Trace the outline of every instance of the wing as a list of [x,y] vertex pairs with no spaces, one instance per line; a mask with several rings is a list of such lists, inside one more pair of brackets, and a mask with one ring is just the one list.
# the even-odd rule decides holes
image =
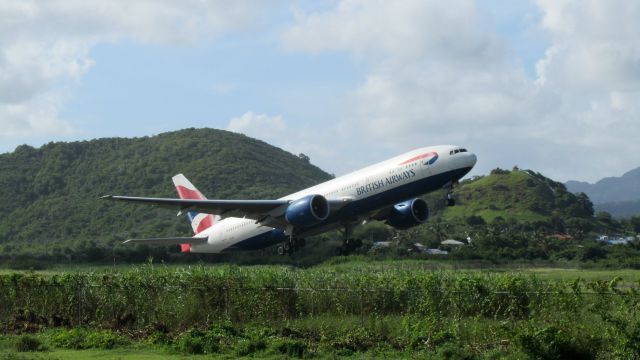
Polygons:
[[223,217],[228,217],[233,216],[240,217],[250,215],[254,215],[267,214],[273,210],[280,207],[284,207],[289,204],[289,200],[196,200],[188,199],[160,198],[117,196],[107,195],[100,198],[102,199],[117,200],[138,203],[156,205],[161,207],[181,210],[185,210],[219,215]]
[[[223,217],[243,217],[255,220],[262,225],[285,229],[287,226],[284,216],[286,210],[291,200],[201,200],[165,198],[135,197],[106,195],[100,198],[103,199],[124,201],[145,204],[156,205],[161,207],[175,209],[181,211],[191,211],[219,215]],[[336,211],[353,199],[351,198],[339,198],[341,199],[328,200],[331,212]]]
[[203,244],[207,242],[208,237],[169,237],[167,238],[158,238],[136,239],[130,239],[123,242],[123,244],[139,244],[156,245],[160,246],[165,245],[171,245],[188,244],[192,245],[199,244]]

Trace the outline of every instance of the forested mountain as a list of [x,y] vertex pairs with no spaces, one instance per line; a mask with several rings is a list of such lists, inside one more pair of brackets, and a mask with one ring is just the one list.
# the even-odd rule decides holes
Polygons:
[[111,243],[130,237],[188,235],[191,231],[185,219],[176,219],[175,214],[165,209],[97,200],[100,195],[111,194],[168,197],[177,197],[170,177],[177,173],[184,173],[207,197],[232,199],[249,198],[275,198],[329,179],[330,175],[310,164],[306,156],[296,156],[258,140],[226,131],[210,129],[187,129],[144,138],[107,138],[88,141],[65,143],[49,143],[37,149],[23,144],[13,152],[0,155],[0,244],[6,254],[17,246],[41,247],[53,243],[58,243],[54,251],[64,251],[64,246],[69,247]]

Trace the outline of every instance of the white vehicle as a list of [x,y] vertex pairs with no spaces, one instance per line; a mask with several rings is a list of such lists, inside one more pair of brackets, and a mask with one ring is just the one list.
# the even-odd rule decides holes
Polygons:
[[142,243],[152,245],[181,245],[181,252],[204,253],[217,253],[236,250],[255,250],[279,244],[278,253],[291,254],[305,243],[304,238],[337,228],[345,229],[343,243],[337,252],[346,255],[362,243],[352,237],[353,227],[365,221],[374,220],[384,221],[397,229],[405,229],[425,223],[429,215],[427,203],[418,196],[443,188],[448,189],[448,205],[455,204],[451,194],[454,185],[474,167],[477,157],[460,146],[444,145],[416,149],[393,158],[303,190],[276,200],[207,200],[181,173],[172,178],[181,199],[119,196],[106,195],[102,198],[156,205],[175,209],[187,213],[195,235],[191,237],[177,237],[128,240],[124,243]]

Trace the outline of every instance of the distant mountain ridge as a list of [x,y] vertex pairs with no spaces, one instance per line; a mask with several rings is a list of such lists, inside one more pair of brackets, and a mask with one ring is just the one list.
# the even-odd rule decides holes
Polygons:
[[594,184],[577,181],[570,181],[566,182],[567,189],[572,192],[583,192],[587,194],[592,201],[596,204],[615,202],[620,202],[640,200],[640,166],[626,173],[620,177],[609,177],[601,179]]
[[594,204],[597,211],[606,211],[615,216],[628,216],[640,214],[640,166],[626,173],[620,177],[608,177],[600,180],[593,184],[585,182],[575,181],[569,181],[565,184],[568,190],[575,193],[580,192],[587,194]]

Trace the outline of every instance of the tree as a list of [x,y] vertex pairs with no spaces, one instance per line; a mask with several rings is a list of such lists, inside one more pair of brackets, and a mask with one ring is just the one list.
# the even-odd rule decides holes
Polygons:
[[297,156],[301,159],[307,163],[310,163],[310,157],[302,153],[301,153]]
[[466,223],[471,226],[481,226],[486,225],[485,219],[480,216],[474,215],[473,215],[466,218]]

